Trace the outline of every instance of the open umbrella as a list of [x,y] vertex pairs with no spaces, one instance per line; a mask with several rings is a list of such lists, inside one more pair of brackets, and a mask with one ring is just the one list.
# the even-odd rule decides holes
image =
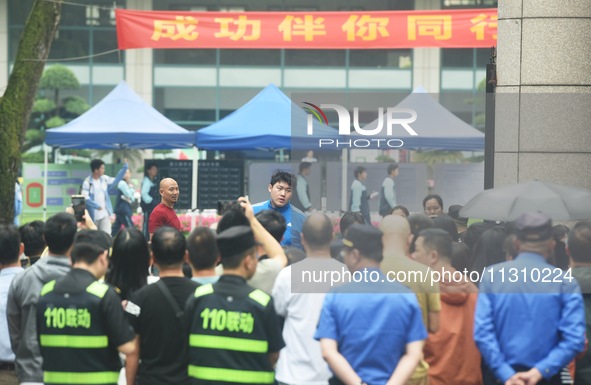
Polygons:
[[460,210],[460,216],[466,218],[477,218],[491,220],[512,221],[518,218],[521,214],[534,211],[542,211],[555,220],[578,220],[591,219],[591,191],[579,188],[539,181],[529,181],[513,185],[487,190],[476,195]]

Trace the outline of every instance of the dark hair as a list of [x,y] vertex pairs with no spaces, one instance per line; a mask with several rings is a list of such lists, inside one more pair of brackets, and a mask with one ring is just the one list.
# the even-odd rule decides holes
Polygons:
[[85,229],[78,231],[74,238],[74,245],[78,243],[91,243],[99,245],[103,250],[107,250],[111,248],[113,241],[111,235],[99,230],[93,230]]
[[45,224],[41,221],[37,220],[22,225],[19,229],[21,240],[24,245],[24,252],[26,256],[31,257],[37,256],[41,255],[44,250],[46,246],[45,241],[43,237],[43,233]]
[[311,167],[311,163],[309,162],[301,162],[299,166],[299,173],[303,172],[302,171]]
[[514,241],[518,238],[515,234],[509,234],[506,238],[503,244],[503,249],[505,253],[505,257],[507,258],[507,255],[510,255],[512,259],[516,258],[519,253],[519,251],[516,246]]
[[426,203],[428,201],[432,199],[435,199],[438,203],[443,211],[444,208],[443,201],[440,195],[434,194],[429,194],[431,195],[427,195],[423,200],[423,209],[425,209]]
[[154,162],[150,162],[146,163],[146,164],[144,172],[146,176],[147,174],[147,172],[154,167],[158,167],[158,165]]
[[458,242],[458,236],[457,227],[455,221],[448,214],[442,214],[433,219],[434,227],[441,229],[447,232],[451,237],[454,242]]
[[437,251],[440,256],[449,259],[451,262],[452,250],[452,245],[453,241],[449,233],[439,228],[430,228],[421,231],[418,236],[423,238],[423,243],[424,247],[428,249]]
[[409,223],[411,232],[413,234],[413,238],[411,243],[409,247],[409,251],[410,253],[414,252],[415,248],[416,239],[418,238],[419,234],[422,230],[428,229],[433,227],[433,220],[425,214],[421,213],[417,213],[410,215],[407,219]]
[[90,168],[92,172],[93,172],[98,169],[103,165],[106,164],[100,159],[93,159],[90,163]]
[[182,264],[186,249],[186,241],[182,233],[174,228],[165,226],[157,229],[152,237],[151,246],[155,262],[162,266],[173,266]]
[[463,272],[465,271],[470,272],[473,264],[472,254],[470,248],[463,243],[457,242],[453,242],[452,246],[451,265],[457,270]]
[[407,218],[410,216],[410,212],[409,211],[405,206],[401,205],[396,205],[391,209],[390,214],[393,214],[394,211],[399,210],[403,211]]
[[552,264],[559,268],[564,270],[569,267],[569,258],[566,252],[566,244],[562,239],[568,235],[569,229],[567,226],[559,224],[552,227],[552,235],[555,242],[554,254],[553,261],[555,262]]
[[19,260],[19,256],[21,240],[18,228],[16,226],[9,224],[0,223],[0,264],[6,265],[7,264],[11,264]]
[[117,234],[114,239],[110,261],[112,265],[104,280],[119,289],[121,293],[121,299],[129,299],[133,293],[147,284],[147,276],[150,262],[150,258],[148,244],[145,238],[141,232],[135,228],[122,228]]
[[333,237],[333,228],[331,220],[324,214],[312,214],[305,219],[302,229],[302,234],[305,241],[311,248],[316,249],[324,247],[329,247]]
[[486,267],[502,262],[506,261],[506,254],[503,246],[504,242],[508,235],[504,226],[498,225],[483,232],[473,249],[474,261],[472,270],[480,272]]
[[255,255],[255,247],[246,250],[240,253],[230,256],[224,256],[223,261],[223,265],[225,268],[232,269],[238,268],[240,264],[247,255]]
[[256,214],[256,217],[266,231],[270,233],[278,242],[282,242],[281,241],[287,228],[287,224],[285,219],[282,214],[274,210],[263,210]]
[[577,262],[589,262],[591,259],[591,222],[587,221],[582,221],[577,223],[569,233],[567,243],[570,254],[573,260]]
[[365,220],[362,214],[358,212],[346,212],[341,218],[339,224],[340,233],[344,237],[346,231],[351,225],[356,224],[365,224]]
[[81,242],[75,244],[72,249],[71,256],[72,263],[83,262],[90,265],[94,263],[98,258],[98,257],[106,250],[99,245],[93,243],[85,242]]
[[229,228],[236,226],[250,226],[250,222],[242,210],[232,205],[223,215],[219,221],[216,230],[217,234],[219,234],[223,231]]
[[476,222],[469,226],[462,236],[462,242],[468,246],[470,250],[474,250],[474,248],[478,240],[483,233],[494,226],[493,224],[485,222]]
[[54,215],[47,220],[44,227],[43,235],[49,249],[52,254],[65,254],[72,245],[77,231],[77,223],[74,216],[65,212],[61,212]]
[[283,182],[287,184],[288,186],[296,188],[295,187],[295,176],[292,174],[288,172],[280,170],[276,170],[272,175],[270,183],[271,187],[272,186],[279,182]]
[[216,235],[210,228],[201,226],[195,228],[190,234],[187,239],[187,249],[189,253],[190,262],[195,270],[201,270],[215,267],[216,262],[219,255],[219,251],[216,240]]
[[390,163],[387,168],[387,174],[389,175],[395,170],[399,168],[399,167],[398,163],[394,162],[395,163]]
[[358,178],[359,175],[368,170],[362,166],[357,166],[354,171],[354,174],[355,178]]

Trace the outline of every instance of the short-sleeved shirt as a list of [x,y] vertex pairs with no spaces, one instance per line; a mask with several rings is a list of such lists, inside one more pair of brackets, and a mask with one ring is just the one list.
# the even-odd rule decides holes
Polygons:
[[165,226],[169,226],[181,231],[181,226],[180,221],[174,209],[170,208],[162,203],[159,203],[154,209],[150,215],[149,220],[149,233],[151,234],[155,232],[158,228]]
[[336,289],[327,295],[324,302],[318,327],[314,337],[319,340],[325,338],[337,341],[338,349],[354,370],[367,384],[383,384],[387,382],[405,351],[407,343],[426,339],[427,334],[421,318],[421,312],[415,295],[406,287],[398,283],[362,282],[347,284]]
[[[137,383],[142,385],[161,384],[175,384],[184,385],[190,383],[186,370],[188,363],[186,340],[187,333],[186,326],[177,318],[173,308],[159,287],[160,283],[145,286],[133,294],[126,308],[131,324],[140,337],[140,357],[141,361],[138,371]],[[182,277],[163,277],[159,280],[165,284],[180,309],[184,309],[185,303],[199,285],[188,278]]]

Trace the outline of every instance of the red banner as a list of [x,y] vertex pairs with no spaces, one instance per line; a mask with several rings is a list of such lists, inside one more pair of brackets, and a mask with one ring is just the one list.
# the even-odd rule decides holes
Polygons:
[[387,49],[429,47],[452,48],[484,48],[496,45],[497,33],[497,9],[482,9],[435,11],[313,12],[187,12],[165,11],[139,11],[116,9],[116,23],[119,49],[148,48],[176,48],[313,49]]

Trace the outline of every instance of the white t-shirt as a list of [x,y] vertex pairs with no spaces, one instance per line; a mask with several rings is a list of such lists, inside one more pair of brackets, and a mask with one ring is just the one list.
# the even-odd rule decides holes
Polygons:
[[104,192],[102,188],[102,179],[93,179],[92,182],[94,186],[93,190],[94,194],[94,202],[99,205],[103,209],[94,211],[94,217],[95,221],[103,218],[108,216],[108,213],[106,209],[106,198]]
[[[279,315],[285,317],[285,322],[283,330],[283,337],[286,347],[281,350],[276,369],[276,377],[277,381],[289,384],[308,385],[326,385],[332,374],[322,356],[320,345],[313,337],[319,320],[324,299],[327,291],[325,287],[317,292],[302,293],[298,288],[311,287],[302,282],[301,272],[316,271],[317,273],[327,270],[348,270],[345,265],[333,259],[323,258],[307,258],[283,269],[278,275],[272,292],[275,308]],[[292,279],[301,281],[293,284],[294,293],[292,291]],[[292,277],[292,270],[297,276]]]
[[[255,274],[247,281],[248,285],[266,292],[270,294],[277,277],[282,268],[281,264],[275,260],[267,258],[258,262]],[[223,268],[223,264],[219,264],[215,269],[216,274],[221,276],[224,272]]]

